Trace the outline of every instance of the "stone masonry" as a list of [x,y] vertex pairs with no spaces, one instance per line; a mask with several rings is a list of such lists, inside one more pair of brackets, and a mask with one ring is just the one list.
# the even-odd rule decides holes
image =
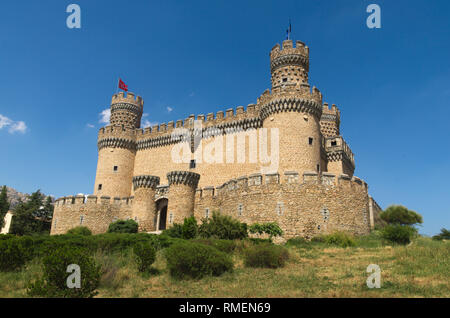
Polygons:
[[[110,223],[119,219],[133,219],[139,222],[139,231],[157,231],[181,222],[193,214],[197,220],[210,217],[215,210],[248,223],[276,221],[284,231],[284,239],[297,236],[312,237],[318,234],[341,230],[360,235],[368,233],[379,221],[378,214],[381,209],[369,195],[367,183],[352,175],[355,168],[354,154],[340,133],[341,113],[336,105],[323,102],[322,92],[308,83],[309,61],[309,48],[301,41],[286,40],[282,46],[276,44],[270,52],[271,90],[267,90],[252,104],[205,115],[190,115],[184,120],[172,121],[152,127],[140,128],[144,102],[140,96],[121,92],[112,96],[110,125],[100,129],[98,136],[98,162],[93,195],[60,198],[56,202],[51,234],[61,234],[76,226],[85,225],[95,233],[105,232]],[[262,161],[262,154],[269,156],[271,161]]]

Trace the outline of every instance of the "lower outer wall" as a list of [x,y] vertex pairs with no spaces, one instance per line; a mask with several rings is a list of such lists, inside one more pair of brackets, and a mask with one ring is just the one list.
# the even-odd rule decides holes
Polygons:
[[[277,222],[284,232],[283,238],[287,239],[298,236],[311,238],[316,235],[337,231],[346,231],[358,235],[364,235],[370,233],[369,197],[364,187],[350,181],[342,185],[336,186],[313,183],[273,184],[268,184],[257,186],[244,186],[237,189],[224,191],[214,196],[195,196],[195,206],[193,190],[184,185],[172,186],[169,193],[169,205],[167,213],[173,213],[173,221],[171,225],[167,220],[168,228],[175,223],[182,223],[192,209],[198,222],[205,217],[205,208],[209,209],[209,216],[214,211],[218,211],[248,224],[268,222]],[[117,219],[126,219],[133,216],[133,207],[136,203],[129,204],[105,202],[64,204],[55,206],[55,210],[51,234],[63,234],[73,227],[80,225],[80,215],[84,216],[82,225],[91,229],[94,234],[106,232],[110,223]],[[242,204],[242,215],[238,215],[238,206]],[[328,219],[324,218],[323,210],[328,210]]]
[[[283,238],[287,239],[298,236],[310,238],[319,234],[329,233],[335,231],[346,231],[358,235],[368,234],[370,230],[368,204],[368,195],[364,188],[349,182],[347,186],[327,186],[319,184],[269,184],[257,187],[250,186],[226,192],[215,197],[197,197],[195,209],[195,216],[198,221],[205,217],[205,209],[209,209],[211,216],[213,211],[218,211],[222,214],[229,215],[236,219],[247,224],[271,222],[278,222],[284,233]],[[326,220],[323,213],[324,209],[328,210],[328,217]],[[238,207],[242,203],[242,216],[238,212]]]

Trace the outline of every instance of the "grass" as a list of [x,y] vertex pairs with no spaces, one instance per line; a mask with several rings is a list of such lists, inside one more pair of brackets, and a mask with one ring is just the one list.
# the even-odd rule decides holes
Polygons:
[[[168,273],[162,251],[158,251],[151,273],[139,273],[130,250],[112,254],[96,253],[95,257],[103,271],[98,297],[173,297],[177,298],[196,297],[382,297],[450,297],[450,241],[433,241],[427,238],[418,238],[407,246],[383,246],[375,234],[358,240],[357,246],[344,248],[328,246],[322,243],[300,243],[296,245],[288,245],[290,258],[284,267],[276,269],[246,268],[243,263],[242,254],[248,242],[240,242],[233,255],[235,269],[233,273],[227,273],[219,277],[207,277],[200,280],[176,280],[171,278]],[[0,273],[0,297],[26,297],[26,287],[29,281],[40,276],[40,263],[36,260],[27,265],[21,272]],[[381,289],[369,289],[366,285],[368,274],[365,270],[369,264],[378,264],[381,269]]]

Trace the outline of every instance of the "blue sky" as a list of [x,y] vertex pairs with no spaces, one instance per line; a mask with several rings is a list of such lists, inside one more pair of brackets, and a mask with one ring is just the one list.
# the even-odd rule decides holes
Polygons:
[[[425,234],[435,234],[443,227],[450,228],[450,151],[449,132],[450,104],[450,1],[365,1],[361,0],[269,1],[99,1],[76,0],[68,1],[19,1],[2,2],[0,17],[0,183],[29,193],[38,189],[58,197],[71,194],[92,193],[97,161],[96,134],[101,125],[101,112],[108,108],[119,75],[128,85],[130,90],[144,97],[144,121],[161,123],[185,118],[190,114],[204,114],[251,103],[270,85],[269,50],[284,39],[289,17],[292,21],[292,37],[305,42],[310,48],[310,83],[320,89],[326,102],[337,104],[341,111],[341,132],[355,154],[356,175],[368,182],[370,193],[384,209],[391,204],[402,204],[422,214],[425,222],[420,231]],[[71,2],[81,6],[81,29],[66,28],[66,8]],[[381,6],[381,29],[368,29],[366,8],[371,2]]]

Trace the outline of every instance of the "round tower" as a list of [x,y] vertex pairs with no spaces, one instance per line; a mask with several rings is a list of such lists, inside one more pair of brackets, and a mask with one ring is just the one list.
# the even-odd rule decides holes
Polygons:
[[195,193],[200,177],[197,173],[185,171],[172,171],[167,174],[167,178],[169,183],[167,227],[171,227],[175,223],[183,223],[185,218],[192,216],[194,211]]
[[321,154],[322,138],[320,130],[320,120],[322,112],[322,96],[319,90],[315,87],[311,89],[308,83],[309,59],[309,48],[298,40],[294,48],[292,40],[285,40],[282,49],[278,43],[270,52],[272,88],[272,92],[266,92],[259,98],[260,110],[260,116],[263,121],[263,128],[269,129],[268,134],[273,134],[272,129],[278,129],[279,139],[279,160],[278,171],[296,171],[300,173],[307,171],[320,171],[325,168],[321,162]]
[[98,136],[98,162],[94,190],[94,194],[113,197],[129,197],[131,192],[133,174],[136,151],[136,132],[140,125],[143,108],[143,99],[139,96],[135,97],[134,93],[128,93],[125,97],[123,91],[112,96],[111,108],[110,125],[100,129]]
[[134,200],[133,201],[132,215],[133,219],[137,221],[139,225],[139,231],[156,231],[156,226],[155,222],[156,210],[155,196],[156,188],[160,182],[160,178],[156,176],[148,175],[142,175],[133,177]]

